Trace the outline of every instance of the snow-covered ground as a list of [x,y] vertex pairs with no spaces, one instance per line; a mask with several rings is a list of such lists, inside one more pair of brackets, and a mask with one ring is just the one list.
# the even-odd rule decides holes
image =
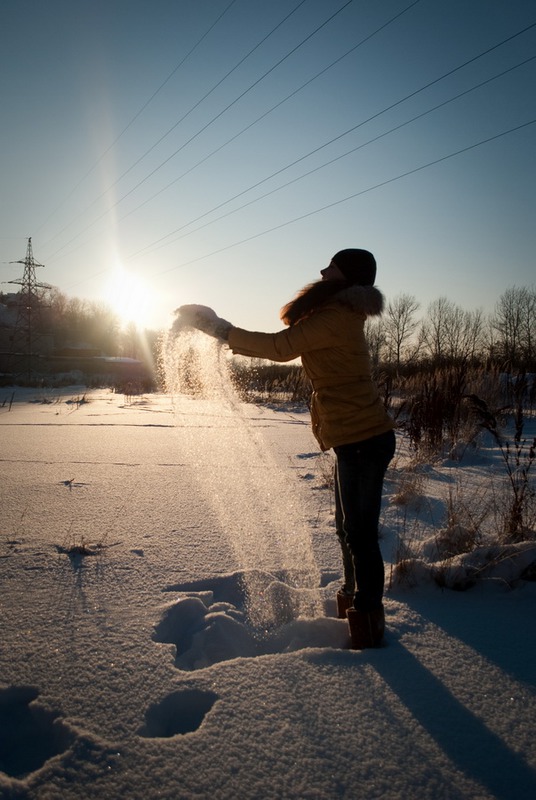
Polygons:
[[[81,799],[292,798],[522,800],[536,797],[535,582],[516,579],[536,555],[531,545],[463,593],[441,588],[414,565],[403,581],[391,566],[399,555],[401,534],[430,539],[443,525],[444,510],[464,464],[430,466],[414,497],[408,497],[408,472],[403,439],[386,481],[382,539],[387,575],[385,646],[375,650],[350,651],[346,623],[335,618],[335,595],[341,573],[332,520],[331,456],[319,453],[304,410],[243,405],[228,392],[199,399],[183,394],[126,397],[106,391],[73,387],[60,391],[24,391],[0,389],[1,479],[0,575],[0,798]],[[491,462],[483,455],[473,458],[463,479],[486,492]]]

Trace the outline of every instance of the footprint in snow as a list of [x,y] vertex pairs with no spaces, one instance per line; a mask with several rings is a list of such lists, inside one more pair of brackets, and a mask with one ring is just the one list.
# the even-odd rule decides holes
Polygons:
[[50,759],[68,750],[76,737],[61,720],[59,712],[49,711],[36,702],[39,692],[34,686],[12,686],[0,691],[0,770],[12,778],[21,779],[38,770]]
[[212,692],[195,689],[185,689],[173,693],[167,696],[161,701],[150,706],[145,715],[145,724],[139,731],[139,735],[145,738],[169,738],[194,732],[200,728],[205,718],[218,699],[218,695]]
[[312,589],[296,586],[296,576],[266,573],[256,569],[168,587],[165,591],[177,592],[178,596],[165,610],[154,629],[153,640],[162,643],[169,643],[175,645],[175,666],[180,670],[193,671],[236,658],[252,658],[267,654],[290,652],[311,647],[330,647],[346,649],[349,645],[346,621],[324,615],[326,606],[323,596],[331,597],[333,590],[321,588]]

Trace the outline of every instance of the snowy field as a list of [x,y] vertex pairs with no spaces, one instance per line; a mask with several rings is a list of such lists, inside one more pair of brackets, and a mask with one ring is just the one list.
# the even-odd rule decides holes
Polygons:
[[[339,554],[332,521],[331,456],[319,453],[304,409],[244,405],[228,393],[199,399],[183,394],[133,396],[71,386],[64,390],[0,390],[1,453],[0,602],[0,798],[30,800],[240,798],[331,798],[399,800],[528,800],[536,797],[535,582],[517,578],[536,557],[535,547],[529,544],[465,592],[443,589],[415,568],[404,582],[393,569],[403,532],[430,540],[440,527],[450,489],[459,485],[463,463],[430,466],[420,484],[421,498],[399,503],[408,475],[403,438],[386,480],[382,540],[387,576],[385,645],[377,650],[350,651],[346,622],[335,619],[335,595],[340,576]],[[485,492],[494,459],[482,452],[472,458],[462,479]]]

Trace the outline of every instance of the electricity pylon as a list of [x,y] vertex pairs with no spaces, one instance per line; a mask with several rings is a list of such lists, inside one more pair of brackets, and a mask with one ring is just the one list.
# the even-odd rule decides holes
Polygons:
[[26,371],[29,382],[36,373],[34,365],[39,356],[38,350],[40,335],[39,329],[40,321],[41,300],[39,290],[53,288],[47,284],[38,282],[36,276],[36,268],[45,266],[36,262],[33,256],[31,237],[29,237],[25,259],[9,263],[19,263],[24,265],[24,271],[22,279],[8,281],[9,284],[16,284],[21,286],[18,296],[17,313],[16,320],[11,339],[10,370],[15,377]]

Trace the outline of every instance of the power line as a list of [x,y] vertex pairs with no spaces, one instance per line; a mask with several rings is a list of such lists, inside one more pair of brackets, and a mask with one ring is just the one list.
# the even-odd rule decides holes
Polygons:
[[457,156],[470,151],[478,147],[525,128],[536,123],[536,118],[529,121],[487,138],[449,154],[407,171],[396,176],[378,183],[314,210],[306,213],[236,242],[184,263],[157,273],[159,276],[195,263],[253,240],[337,206],[370,192],[412,175]]
[[[289,13],[266,35],[230,70],[200,99],[155,142],[135,161],[104,191],[99,195],[79,214],[52,238],[56,238],[81,217],[83,216],[133,169],[174,130],[237,69],[282,25],[308,0],[301,0],[296,7]],[[164,82],[160,88],[165,84],[212,29],[216,23],[215,22],[196,45]],[[231,3],[220,16],[216,21],[217,23],[236,0],[232,0]],[[86,228],[67,243],[64,247],[83,233]],[[145,177],[141,183],[148,179],[155,170]],[[99,221],[104,215],[100,215],[92,224]],[[113,145],[103,155],[99,161],[103,158]],[[125,197],[121,197],[116,204],[120,202]],[[160,89],[153,96],[154,98]],[[136,186],[131,191],[137,188]]]
[[143,252],[180,231],[218,209],[284,172],[353,132],[390,111],[434,85],[451,76],[462,69],[536,26],[535,22],[521,30],[450,70],[441,76],[427,83],[420,88],[412,92],[340,134],[276,171],[208,211],[155,241],[139,252]]
[[[321,70],[281,100],[200,160],[179,176],[167,184],[136,207],[120,218],[122,220],[131,215],[189,174],[242,135],[267,116],[301,91],[379,33],[420,2],[422,0],[415,0],[411,4],[395,15]],[[169,234],[165,238],[215,210],[258,185],[258,184],[245,190],[229,200],[221,204]]]
[[[188,174],[237,138],[305,88],[336,65],[353,52],[389,26],[415,6],[419,4],[422,0],[415,0],[377,28],[305,82],[220,146],[209,154],[172,182],[119,219],[122,220],[140,208],[170,186]],[[202,215],[169,234],[130,256],[131,258],[151,248],[156,244],[193,223],[251,190],[255,186],[247,189]],[[106,269],[93,274],[96,277],[107,272]],[[70,243],[69,241],[64,247]]]
[[[52,254],[51,258],[62,250],[99,221],[131,194],[150,178],[176,155],[209,127],[286,60],[355,0],[347,0],[344,5],[335,12],[277,62],[230,103],[194,134],[176,150],[119,199],[81,231],[65,244]],[[71,221],[67,227],[89,210],[94,203],[101,199],[111,187],[110,187],[87,207],[84,212]],[[302,0],[300,5],[306,0]],[[66,229],[65,227],[60,233]]]
[[[289,181],[247,202],[164,244],[162,242],[174,234],[169,234],[135,253],[130,255],[129,259],[157,248],[155,245],[166,246],[199,231],[260,201],[305,178],[387,136],[449,104],[496,80],[536,59],[535,55],[469,88],[423,112],[366,141]],[[260,185],[258,183],[222,203],[173,232],[176,233],[194,223]],[[267,178],[259,183],[266,182]]]
[[[70,198],[79,187],[96,168],[110,151],[130,128],[134,123],[170,80],[183,65],[234,4],[238,0],[231,0],[224,10],[210,26],[152,94],[145,102],[128,123],[103,153],[99,157],[65,197],[61,203],[51,212],[38,229],[39,232],[44,226]],[[65,226],[51,241],[62,233],[69,226]]]
[[[474,62],[512,40],[536,26],[536,23],[532,23],[514,34],[499,42],[487,49],[481,53],[471,58],[454,68],[449,71],[443,75],[429,82],[419,89],[412,92],[396,102],[385,108],[381,110],[372,116],[349,129],[328,142],[315,149],[309,153],[305,155],[277,171],[273,173],[269,176],[256,184],[243,191],[216,207],[186,224],[175,230],[144,248],[139,252],[144,252],[148,250],[155,245],[161,243],[164,239],[168,238],[179,231],[198,220],[233,200],[265,182],[276,175],[279,174],[294,165],[304,160],[311,155],[321,150],[330,144],[340,139],[344,136],[350,133],[373,119],[378,117],[385,112],[394,108],[402,103],[406,100],[418,94],[431,86],[436,84],[447,77],[450,76],[460,70],[464,67]],[[381,138],[386,135],[393,131],[388,131],[375,138]],[[363,144],[348,152],[352,152],[361,147],[366,146]],[[417,117],[403,124],[403,125],[408,124],[412,121],[419,117]],[[436,109],[434,108],[424,113],[429,113]],[[136,253],[132,255],[131,254],[130,258],[138,254]],[[317,169],[319,169],[327,165],[322,165]],[[333,159],[329,164],[338,159]],[[292,181],[288,183],[292,183],[296,181]],[[418,116],[425,116],[423,114]],[[311,173],[309,171],[306,175]],[[250,202],[257,202],[254,200]],[[396,126],[401,128],[402,126]],[[339,157],[344,157],[345,153],[344,155]],[[284,188],[283,186],[278,188]],[[220,252],[219,250],[214,252]],[[289,223],[283,223],[286,224],[291,224]],[[494,77],[499,77],[498,75]],[[493,80],[493,78],[488,80]],[[471,91],[471,89],[466,91]],[[451,99],[456,99],[455,97]],[[450,100],[446,102],[451,102]],[[434,161],[430,163],[435,163]],[[277,189],[273,191],[280,190]],[[274,193],[271,192],[267,194]],[[261,199],[260,197],[256,199]],[[235,210],[240,210],[239,208]]]
[[[103,196],[136,166],[175,129],[234,72],[269,38],[308,0],[301,0],[295,8],[288,14],[267,34],[230,70],[202,97],[165,133],[119,177],[116,180],[98,199]],[[136,186],[130,191],[133,191],[153,174],[180,150],[192,140],[190,139],[173,154],[150,173]],[[204,130],[204,128],[191,138],[196,138],[197,135]],[[206,127],[211,124],[211,121]]]
[[[229,200],[207,212],[203,216],[210,213],[225,204],[248,192],[299,163],[346,136],[368,123],[379,117],[429,88],[481,58],[514,39],[536,26],[535,22],[503,40],[454,68],[443,75],[433,80],[385,108],[323,144],[271,174],[262,180],[239,193]],[[125,195],[117,201],[114,207],[118,204],[136,189],[149,177],[174,156],[178,151],[177,151]],[[135,209],[133,211],[144,205],[183,177],[191,172],[192,168],[162,189]],[[169,237],[201,218],[198,218],[184,225],[163,237],[164,239]],[[208,159],[206,158],[199,162],[199,165]],[[213,152],[217,152],[223,148],[221,147]],[[230,141],[232,141],[238,136],[234,136]],[[412,7],[409,6],[405,11]],[[162,241],[159,238],[158,242]],[[153,245],[148,245],[149,248]]]
[[[151,177],[224,114],[293,54],[352,3],[355,0],[347,0],[344,5],[335,12],[297,45],[288,52],[230,103],[203,126],[176,150],[149,173],[116,202],[115,206],[131,194]],[[277,25],[272,32],[261,41],[258,46],[264,42],[280,25]],[[258,48],[256,47],[238,64],[240,64]],[[218,85],[229,76],[234,69],[217,84]],[[286,21],[291,14],[289,14],[282,22]],[[304,0],[296,7],[299,8],[305,0]],[[213,91],[211,90],[205,97]]]
[[[448,154],[406,171],[398,175],[380,182],[340,199],[267,229],[203,255],[173,267],[160,271],[154,275],[163,275],[191,265],[239,246],[330,209],[383,187],[391,184],[455,157],[471,151],[481,146],[526,128],[536,123],[536,118],[521,124]],[[104,274],[108,270],[103,270],[93,276]]]

